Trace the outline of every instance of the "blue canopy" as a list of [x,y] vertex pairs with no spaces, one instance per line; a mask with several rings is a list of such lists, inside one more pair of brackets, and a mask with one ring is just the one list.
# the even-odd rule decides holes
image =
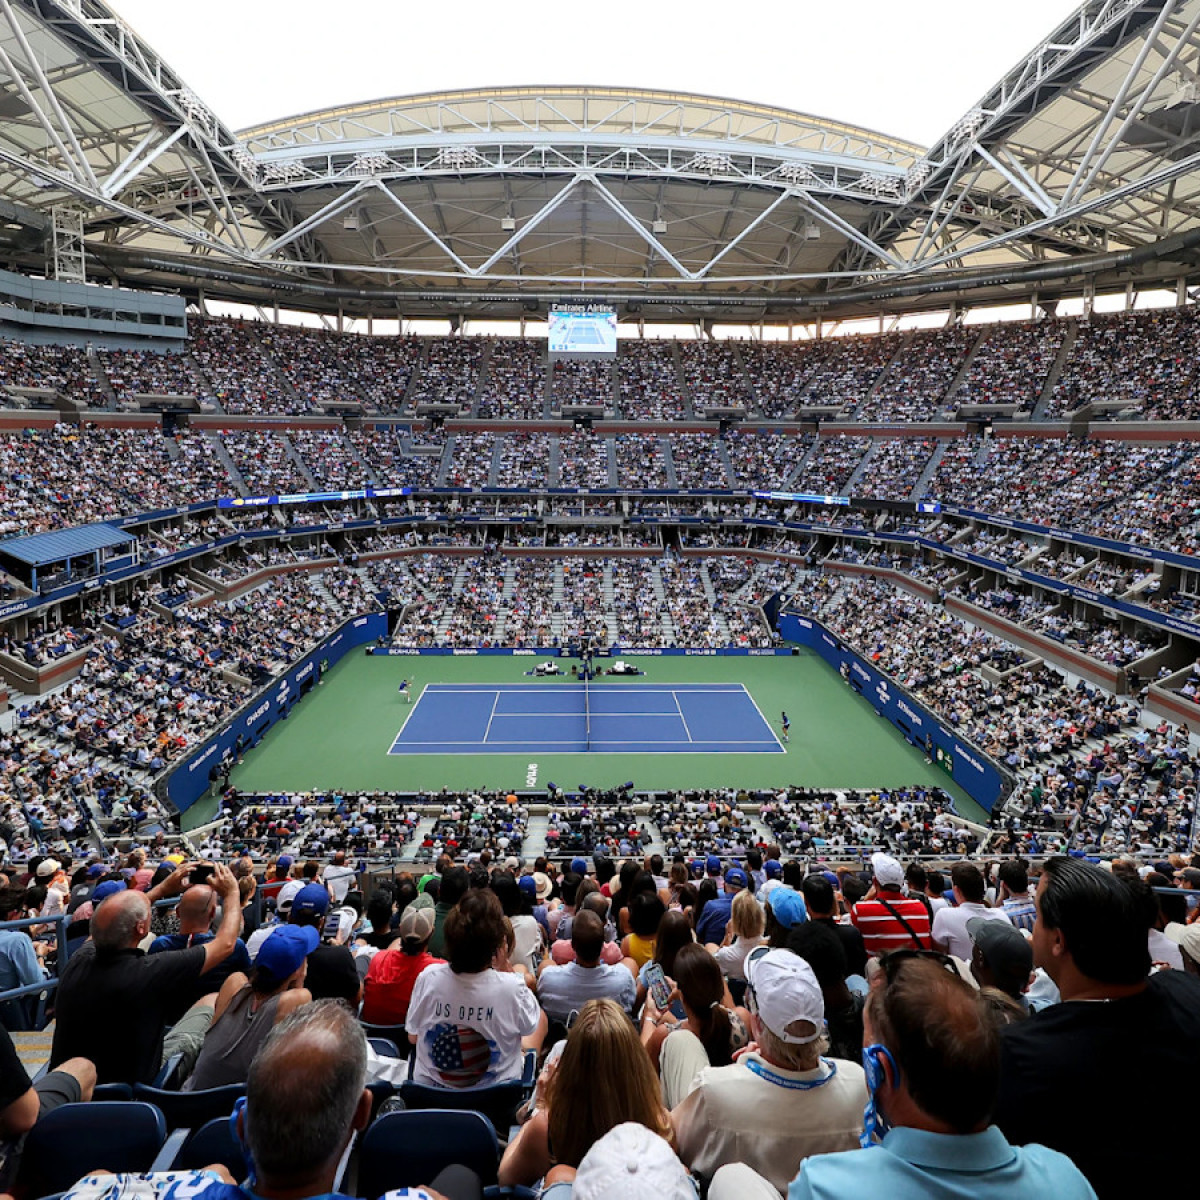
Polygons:
[[109,547],[131,544],[137,540],[131,535],[107,523],[86,526],[10,539],[0,542],[0,553],[30,566],[37,567],[63,562],[68,559],[88,555]]

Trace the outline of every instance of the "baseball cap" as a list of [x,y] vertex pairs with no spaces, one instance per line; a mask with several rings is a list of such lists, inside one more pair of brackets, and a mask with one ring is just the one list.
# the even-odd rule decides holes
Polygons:
[[1175,873],[1175,878],[1181,881],[1189,884],[1194,888],[1200,890],[1200,869],[1192,867],[1186,867]]
[[93,906],[97,906],[105,899],[111,895],[128,890],[123,881],[110,880],[99,884],[95,889],[92,895]]
[[97,863],[91,865],[87,871],[87,878],[91,879],[98,878],[105,874],[108,869],[102,864]]
[[572,859],[570,866],[570,871],[581,876],[586,876],[588,873],[587,861],[580,857]]
[[36,874],[38,878],[43,878],[51,876],[58,872],[61,868],[61,864],[58,860],[51,858],[47,858],[40,863],[37,869]]
[[900,862],[893,857],[883,853],[874,853],[870,859],[873,876],[880,885],[888,885],[901,886],[904,881],[904,870]]
[[325,914],[329,905],[329,894],[325,887],[319,884],[309,884],[298,891],[293,900],[291,908],[293,916],[299,913],[310,913],[320,916]]
[[777,860],[772,859],[764,861],[763,868],[766,878],[777,878],[782,876],[782,864]]
[[406,943],[421,944],[429,940],[434,930],[434,916],[429,908],[417,908],[410,904],[402,914],[398,931],[399,935]]
[[278,867],[290,868],[294,865],[294,860],[293,856],[284,854],[286,855],[280,855],[276,861]]
[[531,897],[536,897],[537,891],[537,883],[532,875],[521,875],[517,882],[521,892]]
[[320,943],[320,935],[314,926],[281,925],[275,928],[260,946],[255,962],[256,968],[267,970],[278,982],[292,975]]
[[1007,978],[1026,980],[1033,967],[1033,952],[1031,944],[1011,922],[974,916],[966,922],[966,929],[974,944],[978,946],[992,971]]
[[709,855],[705,861],[705,868],[707,874],[715,876],[721,874],[721,861],[719,857],[715,855]]
[[803,923],[807,920],[806,905],[801,894],[790,888],[780,886],[772,890],[767,900],[776,921],[787,929]]
[[580,1162],[571,1192],[573,1200],[695,1200],[695,1193],[686,1170],[667,1140],[637,1122],[627,1122],[616,1126],[594,1143]]
[[[788,950],[760,947],[751,952],[745,963],[746,978],[753,991],[754,1004],[759,1018],[775,1036],[790,1044],[809,1044],[823,1035],[825,1015],[823,994],[812,968],[806,960]],[[790,1031],[794,1023],[803,1021],[813,1026],[813,1033],[799,1034]]]
[[1183,927],[1183,931],[1177,940],[1181,950],[1200,967],[1200,923],[1194,923]]
[[744,888],[747,886],[747,878],[745,872],[740,868],[734,867],[726,871],[724,878],[725,883],[729,885]]

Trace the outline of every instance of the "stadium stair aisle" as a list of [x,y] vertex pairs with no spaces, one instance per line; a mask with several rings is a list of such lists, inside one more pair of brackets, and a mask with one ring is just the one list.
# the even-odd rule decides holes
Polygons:
[[546,853],[546,835],[548,828],[548,819],[546,814],[541,812],[531,813],[526,825],[526,834],[522,844],[522,851],[521,856],[526,863],[531,863],[539,856]]
[[10,1034],[20,1060],[28,1075],[32,1078],[48,1061],[51,1051],[54,1029],[53,1022],[43,1031],[14,1032]]

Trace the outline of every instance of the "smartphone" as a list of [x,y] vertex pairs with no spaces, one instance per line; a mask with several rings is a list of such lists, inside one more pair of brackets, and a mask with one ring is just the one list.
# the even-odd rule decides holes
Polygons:
[[332,912],[326,917],[322,927],[322,940],[330,942],[334,941],[340,932],[340,914],[336,912]]
[[192,886],[209,883],[215,869],[214,865],[210,863],[202,863],[193,868],[189,875],[189,881]]
[[652,962],[647,966],[645,980],[650,995],[656,1007],[662,1012],[668,1010],[671,989],[660,964]]

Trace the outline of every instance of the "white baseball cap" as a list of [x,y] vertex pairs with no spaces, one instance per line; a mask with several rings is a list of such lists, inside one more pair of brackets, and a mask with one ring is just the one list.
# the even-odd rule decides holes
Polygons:
[[890,885],[901,886],[904,881],[904,869],[898,860],[887,854],[877,852],[871,856],[871,864],[873,876],[880,885]]
[[[823,995],[814,972],[807,961],[788,950],[761,947],[751,951],[746,960],[744,968],[747,980],[754,993],[754,1001],[759,1019],[774,1035],[787,1043],[802,1045],[816,1041],[823,1033],[825,1016]],[[796,1022],[806,1022],[814,1026],[814,1032],[803,1036],[789,1031]]]
[[673,1149],[665,1139],[639,1123],[627,1122],[615,1127],[594,1143],[580,1162],[571,1193],[573,1200],[696,1200],[697,1195],[686,1170]]

